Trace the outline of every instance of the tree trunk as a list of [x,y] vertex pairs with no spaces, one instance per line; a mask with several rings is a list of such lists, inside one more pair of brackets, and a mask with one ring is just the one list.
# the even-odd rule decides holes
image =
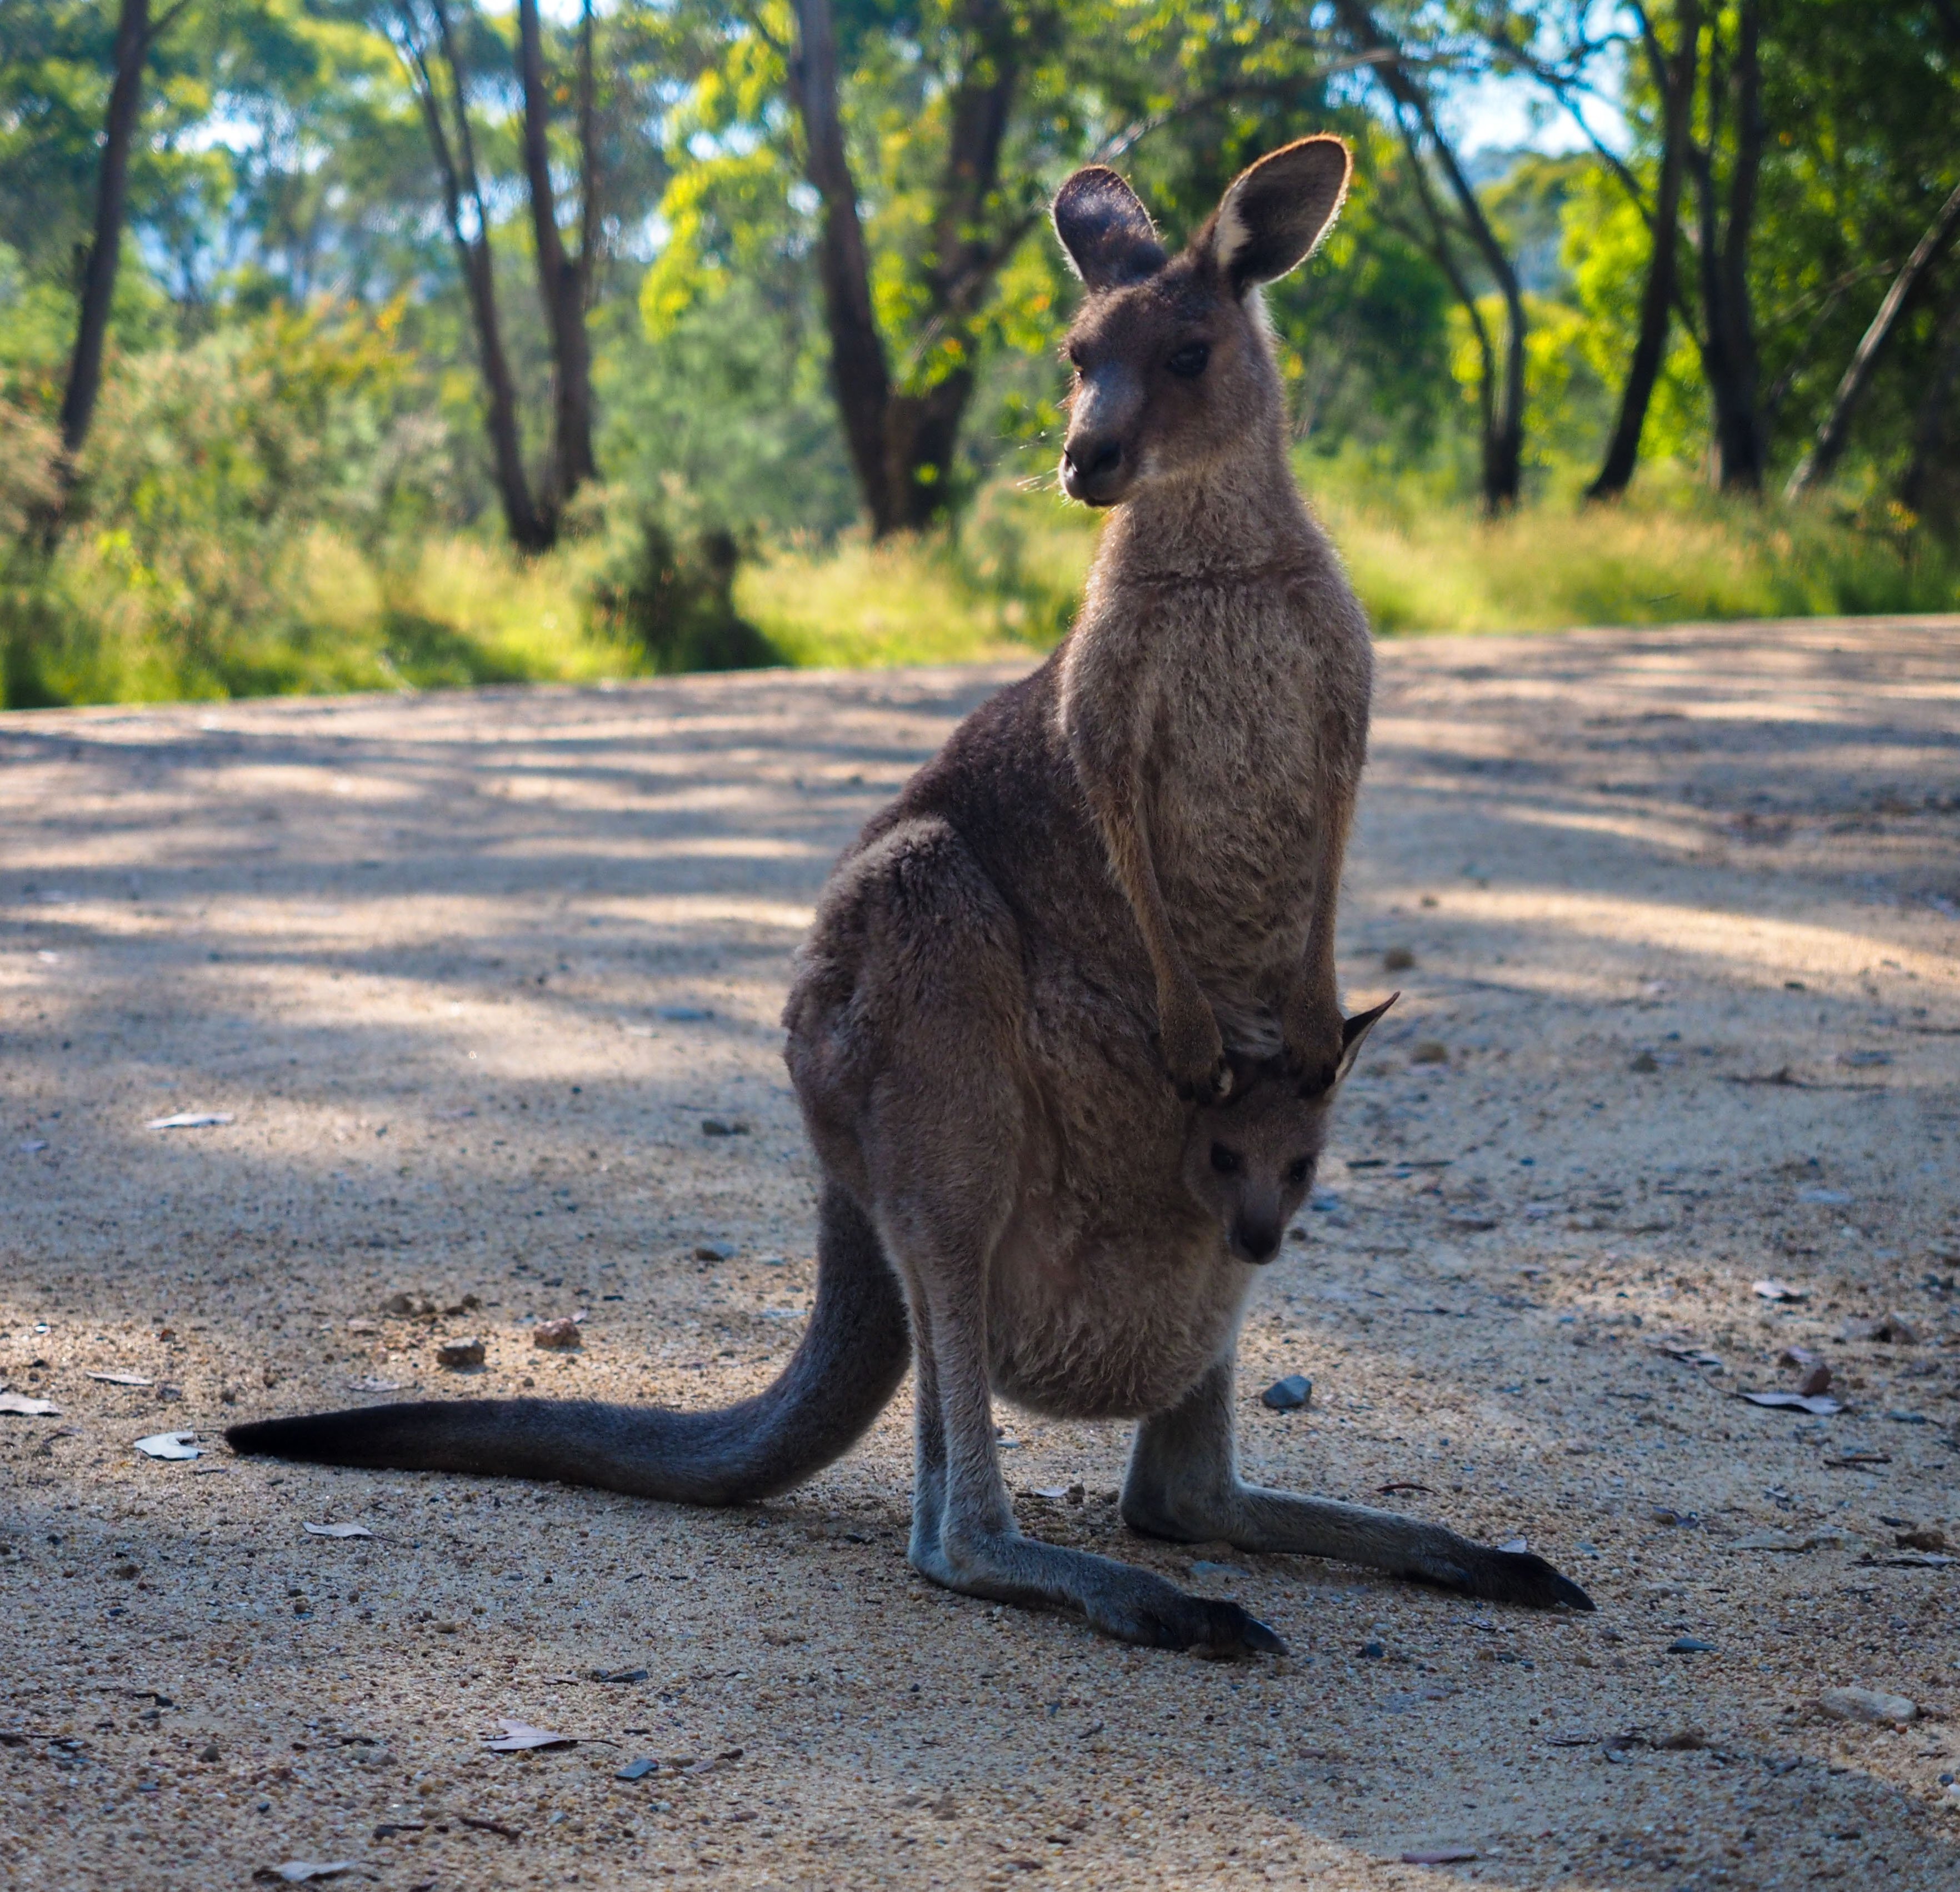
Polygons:
[[[532,211],[541,296],[551,336],[554,374],[554,477],[551,503],[560,506],[597,472],[592,441],[590,345],[586,320],[587,257],[568,257],[558,227],[549,158],[549,101],[544,72],[538,0],[519,0],[519,66],[523,96],[523,150]],[[581,173],[590,164],[589,113],[590,11],[588,5],[583,19],[581,69]],[[581,176],[581,204],[589,198],[589,181]]]
[[926,265],[927,314],[918,348],[921,385],[897,389],[873,312],[864,239],[842,126],[834,18],[830,0],[795,0],[800,38],[790,77],[805,135],[807,177],[822,201],[817,259],[831,342],[832,380],[854,469],[875,537],[929,525],[949,508],[960,428],[975,384],[974,324],[1001,268],[1034,219],[1017,215],[992,228],[1004,142],[1021,67],[1013,15],[998,0],[969,0],[961,21],[973,44],[950,100],[949,150],[933,218],[934,248]]
[[[549,549],[557,537],[556,510],[539,508],[533,499],[523,461],[515,384],[501,333],[487,210],[482,198],[467,108],[463,71],[443,0],[432,0],[439,37],[449,75],[457,138],[452,148],[425,47],[418,33],[410,0],[396,0],[395,11],[402,30],[396,43],[409,72],[412,88],[420,104],[443,186],[445,211],[473,317],[485,393],[485,419],[492,449],[494,474],[509,536],[519,549],[535,553]],[[465,223],[465,193],[473,212],[474,234]]]
[[1953,447],[1953,411],[1960,388],[1960,295],[1957,295],[1942,319],[1936,339],[1932,379],[1923,393],[1914,432],[1913,455],[1898,489],[1901,501],[1946,537],[1952,537],[1960,521],[1960,469]]
[[890,399],[890,373],[871,304],[867,252],[842,125],[834,15],[829,0],[795,0],[799,41],[791,68],[791,81],[805,133],[807,174],[822,204],[816,260],[832,346],[832,377],[854,471],[876,538],[885,537],[904,523],[892,490],[887,462],[886,416]]
[[1759,492],[1765,460],[1758,387],[1758,362],[1746,269],[1765,130],[1762,114],[1758,43],[1760,19],[1759,0],[1743,0],[1738,9],[1739,40],[1732,80],[1736,122],[1726,220],[1717,187],[1713,154],[1719,147],[1724,80],[1718,46],[1711,45],[1708,67],[1708,137],[1694,156],[1699,212],[1701,282],[1704,330],[1703,360],[1713,411],[1717,483],[1723,491]]
[[1668,56],[1643,14],[1642,35],[1662,113],[1662,157],[1651,225],[1653,248],[1642,295],[1637,332],[1615,425],[1599,473],[1585,494],[1592,502],[1623,495],[1634,473],[1647,412],[1665,359],[1676,285],[1679,212],[1691,136],[1698,59],[1700,18],[1698,0],[1682,0],[1677,9],[1678,38],[1675,54]]
[[122,0],[113,52],[114,73],[106,115],[104,142],[97,187],[94,234],[84,268],[75,341],[59,418],[62,453],[70,470],[87,438],[97,399],[126,214],[129,154],[140,114],[142,75],[151,42],[148,0]]
[[1841,380],[1830,410],[1811,449],[1793,470],[1786,488],[1786,498],[1796,500],[1830,474],[1848,440],[1851,419],[1880,357],[1912,295],[1960,225],[1960,188],[1956,186],[1895,279]]
[[1336,13],[1358,52],[1388,55],[1373,70],[1398,105],[1415,113],[1451,191],[1468,234],[1506,304],[1507,327],[1501,393],[1486,403],[1483,445],[1483,498],[1486,511],[1494,514],[1515,505],[1520,492],[1524,426],[1526,323],[1520,283],[1451,146],[1441,133],[1426,93],[1401,57],[1400,49],[1375,20],[1366,0],[1335,0]]

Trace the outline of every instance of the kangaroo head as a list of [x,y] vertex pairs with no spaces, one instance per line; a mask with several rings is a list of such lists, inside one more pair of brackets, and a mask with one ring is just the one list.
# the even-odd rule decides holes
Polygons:
[[1234,180],[1215,211],[1179,256],[1169,257],[1141,200],[1115,171],[1097,165],[1077,170],[1062,185],[1052,206],[1055,230],[1087,292],[1064,346],[1077,375],[1061,467],[1062,486],[1071,497],[1100,508],[1128,498],[1142,483],[1200,476],[1265,435],[1278,442],[1284,401],[1255,289],[1290,272],[1310,254],[1338,215],[1352,171],[1349,150],[1339,138],[1322,135],[1295,142],[1261,159]]
[[1399,994],[1377,1007],[1344,1021],[1343,1052],[1333,1085],[1322,1089],[1303,1085],[1278,1059],[1252,1060],[1233,1056],[1233,1085],[1225,1100],[1196,1110],[1185,1137],[1183,1168],[1186,1185],[1198,1199],[1217,1214],[1233,1254],[1253,1264],[1267,1263],[1277,1254],[1287,1225],[1309,1193],[1325,1141],[1335,1093],[1353,1066],[1367,1036]]

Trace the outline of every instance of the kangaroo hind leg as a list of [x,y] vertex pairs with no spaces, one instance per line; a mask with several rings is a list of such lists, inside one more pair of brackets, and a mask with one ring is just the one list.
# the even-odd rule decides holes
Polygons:
[[1384,1511],[1249,1485],[1238,1473],[1232,1404],[1233,1358],[1229,1354],[1214,1365],[1175,1409],[1147,1419],[1138,1429],[1122,1499],[1122,1513],[1133,1529],[1183,1542],[1222,1539],[1246,1550],[1304,1554],[1358,1564],[1490,1600],[1535,1607],[1593,1608],[1585,1592],[1536,1554],[1487,1547],[1437,1525]]

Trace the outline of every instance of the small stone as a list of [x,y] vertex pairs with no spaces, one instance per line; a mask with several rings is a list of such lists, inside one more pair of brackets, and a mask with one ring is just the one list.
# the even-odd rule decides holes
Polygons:
[[737,1250],[731,1244],[719,1241],[698,1244],[693,1251],[693,1258],[701,1261],[720,1262],[733,1259]]
[[485,1356],[485,1343],[479,1339],[457,1339],[440,1344],[435,1352],[438,1366],[453,1371],[482,1367]]
[[1833,1377],[1830,1366],[1820,1362],[1809,1368],[1798,1383],[1797,1391],[1807,1397],[1814,1397],[1826,1393],[1831,1385]]
[[218,1762],[221,1757],[221,1750],[215,1742],[205,1746],[197,1757],[201,1763],[211,1763]]
[[1691,1636],[1684,1636],[1677,1638],[1667,1646],[1667,1652],[1678,1654],[1710,1652],[1717,1647],[1713,1642]]
[[616,1772],[615,1779],[624,1782],[637,1782],[656,1771],[659,1763],[654,1758],[641,1757],[631,1760]]
[[1410,1054],[1411,1064],[1423,1065],[1447,1064],[1450,1055],[1447,1046],[1439,1040],[1422,1040],[1415,1043]]
[[531,1340],[535,1348],[551,1350],[575,1350],[582,1346],[582,1333],[578,1321],[568,1317],[542,1323],[533,1330]]
[[1280,1379],[1265,1390],[1261,1397],[1262,1403],[1274,1410],[1288,1411],[1306,1408],[1310,1403],[1312,1382],[1306,1375],[1294,1374]]
[[1412,970],[1416,965],[1416,957],[1411,948],[1404,945],[1389,947],[1383,951],[1382,963],[1384,971],[1392,973]]
[[737,1120],[725,1120],[716,1118],[709,1118],[703,1120],[701,1125],[701,1133],[705,1136],[719,1138],[750,1135],[750,1127],[745,1123]]
[[1360,1646],[1357,1652],[1358,1658],[1371,1660],[1382,1659],[1386,1655],[1385,1646],[1381,1642],[1371,1640]]
[[1825,1714],[1836,1718],[1882,1725],[1892,1725],[1917,1721],[1921,1712],[1917,1705],[1908,1697],[1856,1687],[1841,1687],[1824,1690],[1818,1698],[1818,1706]]
[[1887,1344],[1915,1345],[1920,1336],[1903,1315],[1895,1311],[1875,1318],[1851,1320],[1841,1331],[1841,1338],[1847,1340],[1868,1340]]
[[1896,1548],[1933,1553],[1943,1553],[1949,1549],[1948,1540],[1943,1531],[1934,1528],[1922,1527],[1903,1530],[1895,1534],[1895,1542]]
[[1642,1050],[1631,1060],[1629,1068],[1633,1073],[1645,1075],[1656,1073],[1660,1069],[1658,1061],[1650,1051]]
[[426,1296],[401,1291],[390,1296],[383,1304],[384,1312],[401,1317],[422,1317],[433,1316],[437,1311],[434,1301]]
[[[1065,1489],[1065,1502],[1072,1506],[1083,1506],[1086,1502],[1086,1487],[1080,1482],[1070,1484]],[[1943,1541],[1941,1545],[1927,1547],[1944,1548]]]

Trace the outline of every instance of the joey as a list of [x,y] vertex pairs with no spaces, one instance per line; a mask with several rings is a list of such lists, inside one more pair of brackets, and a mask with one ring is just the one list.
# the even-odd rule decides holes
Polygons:
[[535,1399],[442,1400],[293,1417],[230,1429],[234,1448],[326,1463],[553,1479],[667,1501],[735,1505],[788,1490],[848,1451],[913,1370],[915,1450],[909,1560],[931,1580],[975,1597],[1074,1610],[1106,1634],[1139,1643],[1236,1655],[1284,1645],[1237,1604],[1191,1595],[1147,1570],[1020,1534],[999,1466],[994,1400],[1057,1416],[1138,1422],[1120,1508],[1130,1527],[1168,1538],[1344,1559],[1500,1601],[1590,1608],[1585,1594],[1536,1556],[1481,1546],[1436,1524],[1248,1484],[1236,1467],[1233,1368],[1246,1296],[1309,1188],[1343,1081],[1386,1005],[1344,1019],[1333,968],[1335,899],[1365,746],[1370,671],[1366,627],[1337,559],[1293,486],[1278,377],[1257,303],[1258,286],[1300,263],[1333,218],[1348,176],[1344,147],[1322,138],[1287,147],[1242,174],[1188,247],[1170,256],[1128,185],[1095,167],[1063,186],[1055,221],[1087,290],[1069,343],[1078,377],[1062,479],[1076,497],[1111,510],[1080,616],[1050,660],[979,707],[843,853],[825,887],[785,1005],[786,1061],[822,1175],[816,1302],[800,1343],[772,1386],[733,1407],[700,1412]]

